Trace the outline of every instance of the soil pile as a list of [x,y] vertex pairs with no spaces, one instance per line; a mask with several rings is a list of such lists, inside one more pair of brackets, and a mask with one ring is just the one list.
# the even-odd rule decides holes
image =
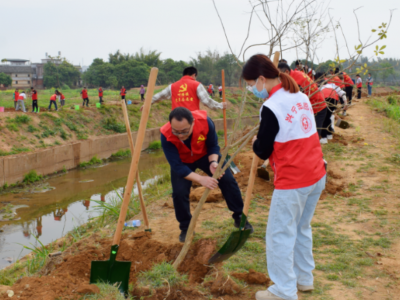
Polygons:
[[[101,233],[97,233],[75,244],[64,252],[62,257],[57,257],[47,263],[41,274],[48,274],[40,277],[24,277],[16,282],[13,287],[9,287],[20,300],[37,299],[55,300],[60,297],[64,299],[79,299],[83,292],[97,293],[98,289],[94,285],[89,285],[91,261],[96,260],[109,260],[112,238],[100,238]],[[183,244],[164,244],[152,239],[150,233],[141,232],[134,234],[124,234],[118,252],[117,261],[131,261],[130,283],[135,284],[139,273],[148,270],[155,264],[165,261],[174,261],[179,254]],[[202,239],[192,245],[185,259],[177,271],[188,275],[189,285],[194,285],[203,283],[205,276],[215,269],[207,265],[208,260],[216,250],[216,241]],[[183,295],[187,299],[199,299],[200,293],[193,288],[187,288],[179,287],[179,289],[162,288],[156,291],[150,291],[145,288],[135,288],[133,292],[135,296],[153,295],[151,299],[180,299]],[[209,283],[210,292],[216,295],[235,295],[241,290],[234,281],[228,282],[221,277]],[[6,294],[1,294],[0,299],[9,299]]]

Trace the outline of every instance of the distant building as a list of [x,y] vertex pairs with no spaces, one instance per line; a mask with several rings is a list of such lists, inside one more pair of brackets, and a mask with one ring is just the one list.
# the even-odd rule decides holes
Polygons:
[[2,59],[3,64],[0,64],[0,73],[4,73],[8,75],[12,78],[12,88],[28,88],[32,86],[33,76],[34,71],[30,65],[29,60],[19,59]]

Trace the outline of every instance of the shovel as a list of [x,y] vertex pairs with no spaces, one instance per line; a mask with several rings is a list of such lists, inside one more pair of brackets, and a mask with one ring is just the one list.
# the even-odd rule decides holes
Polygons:
[[257,169],[257,173],[258,177],[259,177],[268,181],[270,180],[270,177],[269,173],[267,169],[268,163],[269,165],[269,160],[265,160],[267,161],[264,161],[263,165]]
[[228,259],[233,255],[239,250],[240,250],[247,240],[251,232],[251,228],[246,230],[244,228],[246,224],[248,212],[252,195],[253,188],[259,159],[254,153],[253,158],[249,179],[248,186],[247,185],[245,200],[243,212],[241,219],[239,231],[234,232],[230,235],[228,239],[221,249],[210,258],[208,262],[210,264],[221,262]]
[[92,261],[91,268],[90,283],[105,282],[118,285],[120,291],[126,295],[128,294],[129,284],[129,275],[132,262],[116,261],[117,255],[122,232],[134,183],[134,180],[137,173],[140,156],[143,143],[153,95],[158,71],[158,68],[152,68],[150,74],[148,85],[148,92],[147,92],[139,128],[136,141],[136,147],[133,154],[126,187],[119,217],[111,248],[110,259],[107,261]]
[[[226,147],[228,143],[227,140],[227,124],[226,113],[226,109],[223,109],[223,115],[224,127],[224,131],[225,147]],[[223,103],[226,103],[225,88],[225,74],[223,69],[222,72],[222,91]],[[230,169],[234,175],[240,172],[239,168],[237,167],[233,161],[232,161],[230,165]],[[227,154],[225,161],[226,162],[230,160],[230,156],[228,155]]]
[[[151,232],[151,230],[149,227],[149,223],[145,205],[142,189],[142,187],[139,174],[139,170],[138,169],[136,176],[136,182],[137,184],[139,197],[140,201],[141,209],[143,216],[144,223],[146,228],[145,231]],[[127,108],[124,100],[121,100],[121,105],[123,112],[127,133],[128,138],[132,155],[133,155],[134,151],[134,147],[129,120]]]

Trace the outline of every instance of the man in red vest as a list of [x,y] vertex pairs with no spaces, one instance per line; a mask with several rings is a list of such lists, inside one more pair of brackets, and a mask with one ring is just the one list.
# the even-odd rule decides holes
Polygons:
[[103,91],[101,85],[98,90],[98,92],[99,100],[100,104],[104,102],[102,99],[103,97]]
[[303,72],[296,70],[291,70],[289,66],[283,63],[279,63],[278,68],[280,71],[289,75],[294,79],[299,86],[301,91],[309,97],[314,113],[318,134],[320,137],[322,128],[326,115],[327,111],[327,107],[324,96],[320,91],[316,83]]
[[[220,149],[218,145],[218,138],[214,124],[211,119],[207,117],[207,112],[199,110],[190,112],[186,107],[177,107],[169,114],[169,122],[160,128],[162,148],[171,168],[171,180],[173,192],[172,196],[174,205],[176,218],[180,224],[181,233],[179,237],[179,242],[184,242],[191,219],[189,196],[192,182],[198,182],[204,187],[211,189],[220,188],[229,209],[233,212],[234,226],[239,228],[241,215],[243,210],[243,202],[240,189],[229,168],[225,172],[218,180],[211,177],[217,169],[220,156]],[[196,169],[201,169],[206,175],[200,175],[195,173]],[[247,222],[245,228],[253,230],[252,226]]]
[[82,95],[83,102],[82,106],[84,107],[85,105],[85,101],[86,103],[87,108],[88,106],[89,101],[88,94],[86,87],[84,87],[80,94]]
[[351,105],[353,90],[353,86],[354,84],[352,80],[349,75],[345,72],[342,72],[344,80],[346,96],[349,103],[349,105]]
[[226,103],[220,103],[210,98],[209,94],[202,84],[196,80],[197,75],[198,73],[195,67],[191,66],[184,69],[183,73],[183,77],[178,81],[170,85],[162,91],[153,96],[152,104],[166,99],[171,99],[172,110],[179,106],[185,107],[191,111],[200,110],[200,102],[201,102],[208,107],[213,110],[218,109],[226,109]]
[[357,94],[357,99],[361,99],[362,89],[362,80],[360,75],[358,73],[356,76],[357,80],[356,78]]
[[17,102],[19,97],[19,92],[18,88],[16,88],[14,94],[14,106],[15,110],[17,106]]
[[126,97],[125,99],[126,94],[126,90],[123,85],[120,91],[121,99],[121,100],[125,100],[125,104],[126,102]]
[[37,113],[38,111],[38,97],[37,92],[32,86],[31,88],[32,105],[32,113]]

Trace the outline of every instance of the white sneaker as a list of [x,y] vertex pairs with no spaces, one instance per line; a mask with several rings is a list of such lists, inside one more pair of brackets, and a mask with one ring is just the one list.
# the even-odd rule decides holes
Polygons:
[[270,292],[271,291],[266,290],[264,291],[259,291],[255,294],[255,298],[258,300],[283,300],[283,298],[277,296]]
[[298,291],[305,292],[309,292],[314,290],[314,286],[312,285],[307,285],[309,286],[297,284],[297,287]]
[[320,144],[327,144],[328,142],[327,138],[321,138],[320,140]]
[[333,138],[333,135],[327,135],[327,139],[330,140],[334,139]]

